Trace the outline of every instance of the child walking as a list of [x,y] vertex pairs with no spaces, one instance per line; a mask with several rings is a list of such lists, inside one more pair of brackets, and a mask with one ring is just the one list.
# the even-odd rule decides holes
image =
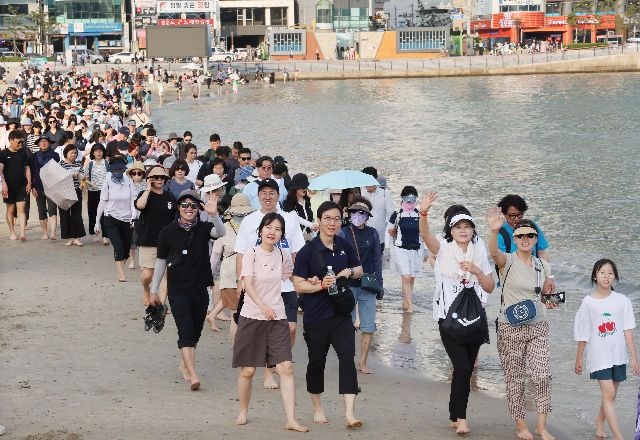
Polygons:
[[614,262],[608,259],[601,259],[596,262],[592,270],[591,281],[596,287],[592,293],[584,298],[575,318],[574,327],[574,340],[578,342],[575,370],[576,374],[582,374],[584,349],[588,344],[587,363],[591,379],[598,380],[602,396],[599,412],[595,421],[597,438],[607,438],[603,425],[606,419],[615,440],[623,439],[616,417],[615,408],[615,400],[620,382],[626,380],[626,365],[629,361],[627,348],[631,355],[631,371],[638,376],[640,372],[632,332],[636,325],[631,302],[626,296],[615,291],[613,286],[619,279],[617,268]]

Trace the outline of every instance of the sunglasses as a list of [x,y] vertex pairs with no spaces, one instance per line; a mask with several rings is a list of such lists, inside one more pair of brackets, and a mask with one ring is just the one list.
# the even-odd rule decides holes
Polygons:
[[162,176],[152,176],[147,179],[154,180],[163,180],[163,182],[166,178]]
[[513,220],[518,219],[522,219],[524,214],[523,213],[520,213],[516,214],[507,214],[508,217]]
[[526,234],[521,234],[515,235],[513,236],[519,239],[523,239],[525,237],[526,237],[530,239],[537,238],[537,234],[533,233],[530,233]]
[[133,176],[142,176],[145,174],[142,172],[131,172],[130,174]]
[[181,204],[180,202],[180,207],[184,209],[188,209],[189,208],[194,209],[198,209],[198,204],[194,202],[182,202]]
[[368,212],[361,210],[349,210],[350,214],[354,214],[367,215],[368,217],[369,213]]
[[250,157],[239,157],[239,160],[245,161],[250,160]]

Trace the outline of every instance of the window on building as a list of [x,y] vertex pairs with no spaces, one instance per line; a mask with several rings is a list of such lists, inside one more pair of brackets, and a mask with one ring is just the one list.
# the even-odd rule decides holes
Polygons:
[[252,9],[253,15],[253,25],[265,25],[265,8],[254,8]]
[[290,51],[295,52],[299,52],[303,51],[302,40],[302,34],[298,32],[289,32],[285,33],[273,33],[273,45],[271,49],[273,54],[277,54],[279,53],[284,54],[284,53],[288,54]]
[[501,5],[500,8],[500,12],[539,12],[540,10],[540,5]]
[[399,47],[398,46],[399,51],[411,52],[415,51],[438,50],[446,46],[448,35],[447,30],[441,29],[443,30],[406,30],[399,31],[398,41]]
[[221,9],[220,14],[220,21],[221,25],[236,25],[237,21],[237,9]]
[[573,13],[576,15],[588,15],[593,14],[594,6],[593,0],[580,0],[573,3]]
[[287,25],[287,8],[270,8],[271,18],[271,25],[278,26],[282,26]]
[[562,3],[558,2],[547,2],[546,5],[546,15],[558,16],[562,14],[561,13]]
[[597,13],[602,14],[615,14],[616,6],[616,0],[598,0],[597,3]]

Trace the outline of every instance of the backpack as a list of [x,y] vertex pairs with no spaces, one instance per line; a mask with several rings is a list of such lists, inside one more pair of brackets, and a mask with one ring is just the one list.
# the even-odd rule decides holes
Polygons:
[[[449,309],[445,318],[441,324],[441,330],[452,338],[459,344],[480,344],[489,343],[488,323],[485,311],[480,300],[473,287],[464,287],[454,300]],[[444,291],[442,297],[444,301]]]

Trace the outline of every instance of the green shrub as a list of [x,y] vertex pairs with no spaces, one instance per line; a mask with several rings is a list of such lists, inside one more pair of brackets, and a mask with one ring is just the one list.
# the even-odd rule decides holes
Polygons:
[[590,48],[607,47],[607,43],[573,43],[566,45],[567,50],[568,49],[586,49]]

